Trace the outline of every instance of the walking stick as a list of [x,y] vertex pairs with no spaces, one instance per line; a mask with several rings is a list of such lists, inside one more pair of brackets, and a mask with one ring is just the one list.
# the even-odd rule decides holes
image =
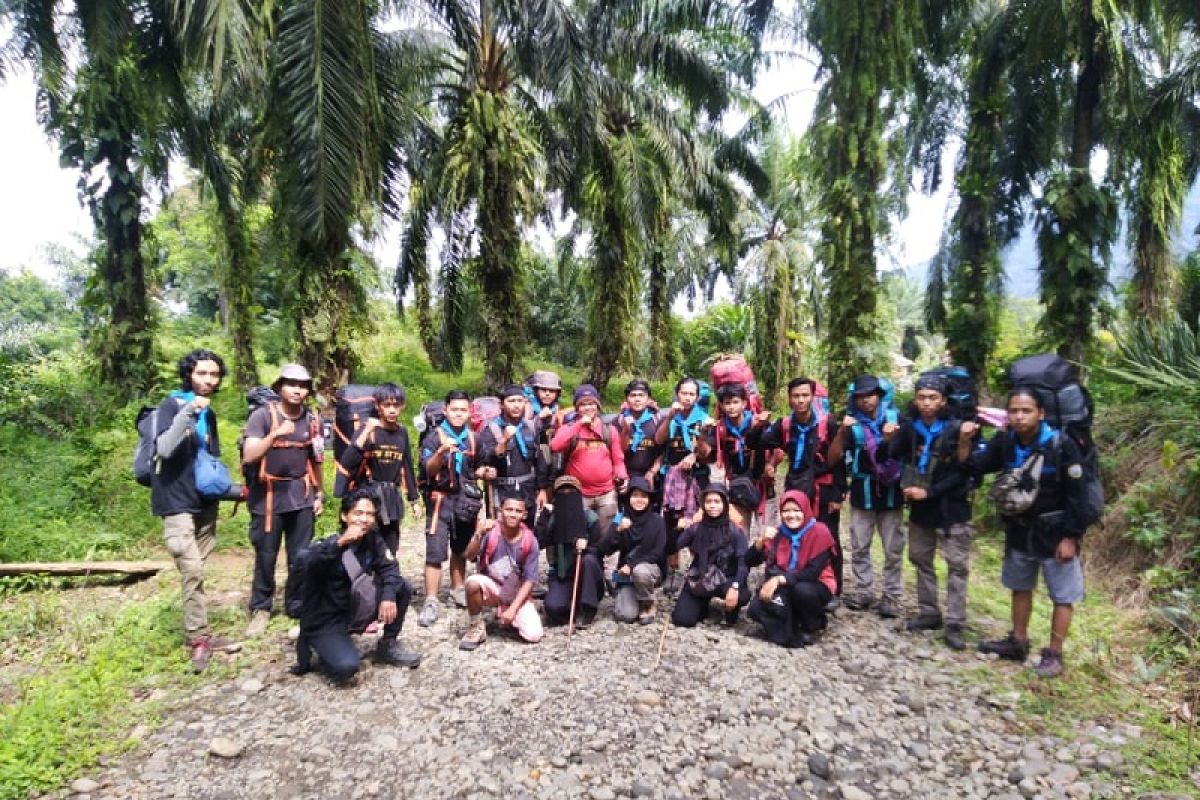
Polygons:
[[568,646],[573,633],[578,596],[581,573],[582,559],[582,553],[576,549],[576,563],[574,576],[572,597],[569,614],[568,629]]
[[484,497],[485,513],[486,519],[495,519],[494,512],[494,500],[493,481],[484,479],[484,489],[485,493]]
[[670,614],[663,610],[664,621],[660,636],[656,656],[650,671],[656,671],[661,661],[665,645],[665,641],[670,624]]

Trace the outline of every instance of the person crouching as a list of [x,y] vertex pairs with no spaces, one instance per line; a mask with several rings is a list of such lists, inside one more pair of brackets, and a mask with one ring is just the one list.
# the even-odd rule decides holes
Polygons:
[[707,615],[710,601],[718,597],[722,599],[726,625],[736,624],[739,611],[751,598],[747,583],[748,570],[745,558],[748,547],[744,531],[730,520],[727,488],[720,484],[711,484],[703,491],[701,499],[703,515],[700,521],[687,528],[678,539],[679,547],[690,549],[692,560],[671,616],[672,624],[681,627],[693,627]]
[[341,502],[341,532],[305,547],[297,558],[297,571],[301,578],[303,604],[300,617],[300,635],[296,643],[297,664],[290,671],[300,676],[312,670],[312,654],[319,656],[319,667],[335,685],[346,685],[360,668],[360,656],[350,634],[361,632],[374,618],[384,625],[383,632],[373,654],[374,662],[414,668],[421,663],[421,655],[402,646],[398,639],[411,598],[411,589],[400,573],[395,557],[376,527],[377,505],[368,488],[350,492]]
[[766,580],[749,605],[748,616],[762,626],[768,640],[785,647],[801,647],[813,644],[818,633],[825,628],[827,620],[825,607],[832,597],[837,585],[833,564],[835,543],[827,527],[814,517],[808,496],[797,490],[791,490],[782,495],[780,511],[781,523],[772,537],[757,540],[746,558],[750,567],[766,561]]

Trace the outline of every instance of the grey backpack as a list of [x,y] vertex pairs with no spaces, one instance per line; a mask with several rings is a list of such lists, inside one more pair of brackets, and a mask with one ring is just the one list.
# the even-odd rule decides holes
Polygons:
[[350,631],[355,633],[364,631],[377,617],[375,580],[373,574],[366,572],[352,550],[348,549],[342,552],[341,561],[351,581],[351,591],[352,609]]

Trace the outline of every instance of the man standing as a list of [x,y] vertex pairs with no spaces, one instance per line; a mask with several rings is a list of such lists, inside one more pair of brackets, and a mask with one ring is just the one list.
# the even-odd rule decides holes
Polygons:
[[[918,617],[908,620],[908,631],[936,630],[945,624],[945,643],[953,650],[963,650],[970,549],[972,536],[970,494],[973,484],[966,471],[956,460],[960,422],[945,417],[947,383],[941,375],[922,375],[915,384],[914,417],[903,422],[890,444],[890,454],[904,465],[901,486],[904,499],[909,506],[908,535],[909,557],[917,572]],[[938,601],[938,591],[934,560],[939,545],[947,565],[946,612],[944,620]]]
[[876,376],[864,375],[855,379],[851,393],[852,407],[843,418],[841,428],[830,447],[829,460],[836,461],[845,456],[850,477],[852,570],[855,580],[855,592],[845,603],[849,609],[859,611],[869,609],[874,603],[874,575],[870,552],[874,531],[878,530],[884,553],[882,596],[876,610],[885,620],[899,616],[903,585],[902,570],[904,539],[901,529],[902,497],[899,486],[899,476],[889,485],[877,467],[887,458],[887,442],[898,428],[898,420],[894,409],[883,403],[885,391]]
[[[788,383],[788,402],[792,413],[772,424],[763,435],[762,443],[765,448],[774,448],[782,451],[786,470],[784,482],[785,491],[796,490],[806,494],[819,521],[829,529],[835,544],[832,563],[836,584],[834,603],[841,590],[843,579],[843,550],[839,539],[840,511],[844,496],[844,471],[840,458],[829,459],[829,452],[836,428],[828,415],[819,414],[816,405],[816,380],[806,377],[796,377]],[[768,465],[765,469],[766,477],[773,482],[777,465]]]
[[471,398],[467,392],[453,389],[445,397],[445,418],[426,433],[422,441],[421,451],[429,486],[431,510],[426,522],[425,600],[417,622],[424,628],[433,625],[439,614],[438,593],[444,564],[449,557],[451,595],[457,605],[465,605],[466,550],[474,530],[477,517],[482,505],[482,496],[474,482],[481,470],[476,440],[469,426]]
[[616,421],[620,429],[626,468],[630,477],[642,476],[654,492],[661,463],[661,448],[655,438],[659,422],[658,408],[652,400],[650,386],[645,380],[635,379],[628,383],[625,390],[626,403]]
[[500,389],[501,414],[479,433],[480,458],[484,479],[492,482],[497,496],[504,494],[518,494],[524,498],[527,511],[526,525],[532,529],[537,513],[547,501],[550,483],[550,467],[539,446],[536,423],[526,416],[527,400],[520,386],[508,385]]
[[181,386],[158,406],[155,432],[156,467],[151,478],[151,513],[162,518],[165,544],[181,575],[184,634],[193,668],[199,673],[207,667],[213,650],[232,647],[228,640],[212,636],[209,628],[204,587],[204,563],[215,545],[218,499],[201,497],[197,489],[194,474],[195,460],[201,447],[219,457],[219,443],[216,418],[210,403],[227,371],[223,360],[211,350],[195,349],[177,363]]
[[348,477],[349,489],[368,488],[377,504],[379,530],[392,553],[399,552],[400,526],[404,515],[403,492],[415,517],[420,519],[422,512],[417,489],[407,430],[399,422],[406,400],[404,388],[392,383],[383,383],[376,388],[374,395],[377,417],[368,417],[346,446],[338,465],[341,472]]
[[623,490],[627,477],[621,438],[613,425],[604,422],[600,415],[600,399],[598,391],[588,383],[576,388],[574,396],[575,413],[567,417],[555,433],[551,442],[552,452],[563,454],[563,474],[576,478],[581,486],[585,507],[598,515],[598,534],[602,539],[609,534],[612,521],[618,510],[617,493]]
[[316,516],[322,512],[324,500],[321,469],[323,446],[319,419],[303,405],[312,391],[313,383],[310,373],[300,364],[285,364],[272,387],[279,397],[279,403],[271,403],[254,411],[247,421],[243,451],[243,465],[254,470],[255,480],[251,483],[248,504],[251,513],[250,536],[256,555],[250,602],[251,619],[246,632],[247,637],[259,637],[268,625],[275,589],[275,566],[282,539],[286,544],[288,574],[284,594],[284,609],[290,617],[299,618],[302,604],[297,582],[292,577],[296,556],[311,542]]

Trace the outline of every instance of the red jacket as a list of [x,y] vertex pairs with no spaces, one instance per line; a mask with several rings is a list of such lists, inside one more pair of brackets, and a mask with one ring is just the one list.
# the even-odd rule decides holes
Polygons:
[[620,434],[614,427],[609,426],[607,447],[603,435],[597,431],[604,423],[598,418],[587,428],[578,420],[560,425],[553,436],[550,446],[554,453],[568,453],[563,472],[580,480],[582,494],[586,497],[595,497],[611,491],[615,488],[615,481],[627,479]]

